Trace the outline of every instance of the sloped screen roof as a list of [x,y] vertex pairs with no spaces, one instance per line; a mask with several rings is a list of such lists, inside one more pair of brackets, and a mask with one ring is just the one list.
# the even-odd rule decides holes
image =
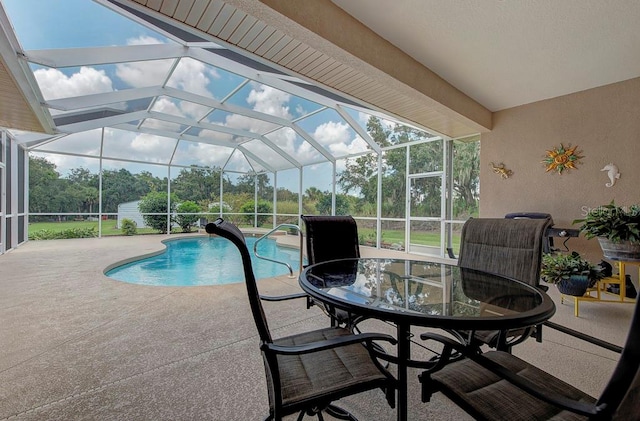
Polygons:
[[[271,172],[325,162],[379,150],[379,146],[366,133],[366,121],[370,115],[385,117],[363,104],[285,73],[273,67],[138,11],[107,1],[66,0],[63,7],[57,2],[35,2],[31,0],[1,0],[14,27],[23,52],[17,52],[27,65],[42,106],[49,115],[54,135],[35,136],[27,133],[14,133],[17,140],[34,152],[67,154],[183,166],[216,166],[239,172]],[[31,11],[36,7],[48,9],[35,14]]]

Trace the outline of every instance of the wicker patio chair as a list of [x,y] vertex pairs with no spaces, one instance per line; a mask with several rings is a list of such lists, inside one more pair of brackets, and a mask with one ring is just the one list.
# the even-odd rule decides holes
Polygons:
[[246,285],[250,306],[260,339],[260,348],[265,366],[269,403],[269,414],[266,419],[279,421],[284,416],[299,412],[298,421],[306,415],[316,415],[320,421],[324,412],[340,419],[356,420],[351,414],[331,403],[346,396],[381,387],[391,408],[395,406],[395,380],[373,356],[370,350],[374,341],[385,341],[395,344],[395,339],[391,336],[371,333],[355,335],[345,328],[330,327],[276,339],[271,335],[260,297],[249,253],[243,235],[236,226],[220,218],[206,225],[206,232],[216,234],[231,241],[238,249],[242,258]]
[[606,387],[597,399],[511,354],[501,351],[491,351],[480,354],[474,353],[449,338],[427,333],[422,335],[422,339],[434,339],[445,344],[445,353],[450,353],[453,348],[464,354],[469,358],[450,363],[435,373],[424,373],[419,376],[423,387],[423,401],[428,401],[434,392],[441,391],[454,402],[477,420],[517,421],[532,420],[613,420],[628,421],[640,419],[640,309],[637,303],[624,348],[547,321],[545,325],[567,334],[609,350],[622,354]]
[[[458,262],[459,267],[492,273],[522,281],[536,287],[540,287],[540,269],[546,230],[553,223],[551,218],[533,219],[471,218],[464,224],[461,235],[461,243]],[[457,332],[457,336],[462,337],[470,346],[477,347],[486,344],[499,350],[510,351],[512,346],[524,341],[532,334],[536,334],[540,338],[540,326],[509,331],[465,331]]]

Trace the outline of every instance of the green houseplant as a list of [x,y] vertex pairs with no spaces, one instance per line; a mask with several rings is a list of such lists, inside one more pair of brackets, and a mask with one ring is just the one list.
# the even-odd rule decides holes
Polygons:
[[636,204],[628,207],[617,206],[613,200],[609,204],[590,210],[584,218],[574,220],[573,224],[581,224],[579,229],[587,239],[597,238],[603,251],[604,256],[613,260],[640,260],[640,206]]
[[585,294],[587,288],[592,287],[598,280],[603,278],[604,276],[600,267],[591,263],[575,251],[570,254],[545,254],[542,259],[540,276],[546,282],[556,284],[561,293],[572,295],[581,296]]

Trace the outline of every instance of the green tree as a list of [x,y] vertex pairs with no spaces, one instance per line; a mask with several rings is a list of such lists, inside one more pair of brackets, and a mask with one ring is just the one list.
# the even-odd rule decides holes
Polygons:
[[167,190],[167,176],[162,179],[153,175],[150,171],[142,171],[135,175],[139,183],[147,185],[149,190],[147,191],[163,191]]
[[[352,213],[350,203],[347,195],[343,194],[336,194],[336,204],[335,215],[348,215]],[[331,194],[325,194],[317,203],[316,207],[318,214],[323,215],[331,215],[331,207],[332,201]]]
[[305,192],[305,196],[307,197],[309,201],[313,202],[317,202],[328,192],[324,192],[315,187],[309,187]]
[[71,169],[67,178],[71,183],[87,186],[98,187],[98,175],[91,173],[88,169],[81,167]]
[[66,189],[61,193],[65,198],[66,206],[71,206],[65,211],[70,212],[76,212],[80,213],[89,212],[89,213],[93,212],[93,206],[98,203],[99,195],[97,188],[80,184],[75,184],[68,180],[66,180]]
[[[268,221],[270,215],[259,215],[262,214],[267,214],[272,213],[273,210],[270,202],[263,200],[258,200],[257,207],[257,224],[258,228]],[[240,209],[241,213],[247,214],[244,218],[245,222],[249,224],[249,225],[253,225],[254,221],[255,209],[256,211],[255,201],[251,200],[242,205]]]
[[70,170],[69,174],[66,178],[69,182],[65,193],[69,195],[71,200],[76,204],[75,207],[78,212],[85,212],[92,213],[99,200],[99,179],[97,174],[93,174],[87,168],[79,167]]
[[279,188],[278,188],[276,193],[277,199],[278,202],[283,201],[298,202],[298,194],[294,193],[287,189],[282,187],[281,187]]
[[233,193],[247,193],[253,195],[257,185],[258,197],[263,198],[267,197],[271,193],[272,195],[272,187],[268,175],[263,173],[258,174],[254,173],[247,173],[239,176],[237,182],[233,188]]
[[29,159],[29,211],[32,213],[42,213],[53,212],[60,207],[54,202],[59,202],[58,197],[60,192],[63,188],[63,182],[60,178],[60,174],[56,171],[56,165],[45,159],[47,158],[30,156]]
[[479,141],[471,141],[467,142],[453,141],[453,178],[454,200],[454,217],[467,216],[472,216],[478,213],[479,200],[480,145]]
[[151,191],[149,185],[125,169],[118,170],[103,170],[103,196],[102,194],[103,202],[102,210],[106,213],[116,213],[119,204],[138,200]]
[[199,220],[200,216],[198,212],[202,211],[199,205],[192,201],[184,201],[178,205],[176,210],[178,214],[175,219],[176,223],[180,226],[183,232],[190,232],[193,225]]
[[[219,196],[221,170],[212,168],[202,168],[193,166],[193,167],[182,169],[177,177],[171,182],[171,191],[179,197],[183,199],[201,203],[205,203],[211,201],[213,197]],[[223,179],[223,188],[225,192],[232,191],[231,182],[227,179]]]
[[139,210],[143,215],[143,219],[146,225],[162,233],[167,233],[167,218],[169,218],[170,222],[174,222],[172,215],[176,207],[176,199],[175,195],[171,194],[170,209],[168,206],[168,196],[166,192],[150,192],[140,200],[139,206]]

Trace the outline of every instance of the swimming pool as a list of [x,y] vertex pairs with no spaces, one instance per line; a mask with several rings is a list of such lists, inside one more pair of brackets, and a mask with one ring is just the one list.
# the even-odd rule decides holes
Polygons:
[[[244,274],[240,255],[236,247],[229,241],[220,237],[201,237],[166,241],[166,251],[157,255],[128,263],[114,268],[106,272],[106,276],[125,282],[147,285],[162,286],[180,286],[217,285],[244,282]],[[279,247],[273,239],[263,239],[258,246],[258,253],[262,256],[289,263],[295,272],[299,270],[299,251],[295,249]],[[253,248],[257,238],[247,236],[246,241],[250,251],[255,275],[257,279],[289,274],[286,266],[256,258],[253,253]]]

